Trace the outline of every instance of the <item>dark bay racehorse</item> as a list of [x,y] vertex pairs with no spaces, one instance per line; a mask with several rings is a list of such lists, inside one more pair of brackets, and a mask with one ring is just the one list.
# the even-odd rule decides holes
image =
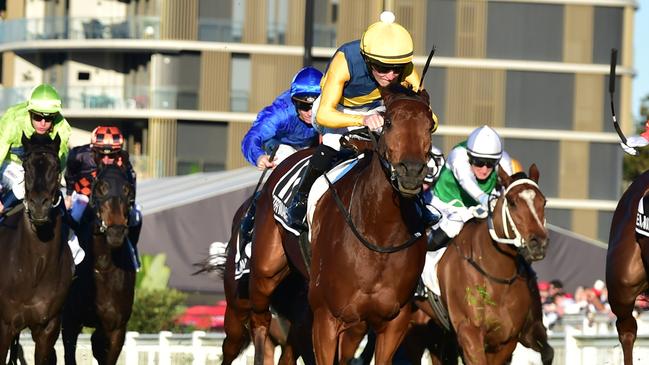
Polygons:
[[361,329],[371,328],[377,335],[374,360],[376,364],[389,364],[408,327],[411,316],[411,299],[423,268],[426,250],[422,224],[419,220],[417,194],[421,191],[435,126],[427,92],[417,93],[397,87],[382,91],[386,109],[383,131],[374,150],[366,152],[366,157],[321,198],[316,207],[313,218],[312,241],[313,256],[310,269],[309,302],[313,311],[313,338],[317,364],[345,363],[350,359],[345,347],[360,341]]
[[632,314],[636,297],[640,294],[649,290],[647,276],[649,265],[649,237],[635,233],[636,217],[640,199],[649,192],[649,170],[635,180],[627,189],[619,201],[615,211],[611,225],[606,264],[606,278],[609,302],[613,313],[617,316],[616,325],[619,338],[623,351],[625,365],[633,365],[633,347],[637,333],[637,323]]
[[127,325],[132,310],[136,274],[129,249],[125,242],[128,231],[128,218],[135,192],[128,179],[124,168],[113,165],[103,165],[99,164],[97,178],[93,186],[89,204],[82,220],[82,226],[78,234],[82,246],[86,251],[86,258],[77,268],[76,276],[67,299],[63,316],[63,336],[66,364],[76,364],[75,354],[77,338],[83,326],[96,328],[91,338],[93,355],[99,364],[115,364],[123,346]]
[[25,193],[23,213],[7,218],[0,227],[0,293],[0,358],[4,363],[11,341],[25,328],[30,328],[35,345],[35,364],[57,363],[54,345],[58,337],[61,323],[60,315],[71,281],[74,266],[71,253],[62,232],[62,200],[59,186],[61,167],[58,156],[60,141],[58,134],[53,140],[46,135],[35,134],[28,140],[23,134],[22,143],[24,149],[23,162],[25,173]]
[[[305,364],[314,364],[311,346],[310,335],[310,325],[305,323],[304,316],[308,316],[308,304],[306,300],[306,281],[300,273],[294,272],[282,280],[272,295],[271,304],[276,312],[280,315],[282,319],[272,320],[269,327],[269,333],[270,341],[266,342],[264,350],[267,365],[273,364],[273,352],[276,345],[281,345],[282,353],[278,364],[295,364],[298,356],[302,356]],[[251,338],[249,326],[252,308],[248,293],[248,276],[244,275],[238,282],[235,278],[235,258],[238,247],[238,238],[241,219],[250,202],[251,198],[244,202],[234,215],[231,234],[225,255],[225,264],[221,266],[214,266],[208,262],[198,264],[203,268],[196,273],[217,271],[223,280],[227,304],[224,322],[224,330],[226,334],[222,347],[223,353],[223,365],[230,365],[250,343]],[[288,325],[288,331],[282,324]]]
[[[529,286],[531,281],[523,259],[528,262],[543,259],[548,240],[544,214],[545,198],[537,184],[539,174],[536,165],[531,165],[528,178],[523,172],[510,177],[499,168],[499,177],[505,191],[498,199],[489,220],[472,220],[466,223],[459,235],[452,240],[440,262],[437,271],[439,276],[442,300],[448,311],[451,324],[462,352],[463,362],[468,365],[504,364],[509,360],[519,340],[528,346],[539,335],[538,308],[538,296],[534,296]],[[544,361],[551,357],[551,353],[545,353]],[[489,232],[490,224],[493,228],[493,236]],[[552,351],[540,347],[537,351]]]

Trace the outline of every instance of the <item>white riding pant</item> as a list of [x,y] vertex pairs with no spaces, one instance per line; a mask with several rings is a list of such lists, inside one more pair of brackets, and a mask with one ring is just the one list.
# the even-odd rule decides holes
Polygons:
[[74,220],[78,223],[83,215],[84,212],[87,206],[89,201],[89,197],[83,194],[76,193],[76,191],[72,193],[71,200],[71,204],[70,213]]
[[[358,129],[363,127],[356,126],[339,128],[330,128],[317,124],[316,117],[320,101],[320,96],[313,102],[312,113],[312,124],[316,130],[322,134],[322,143],[338,151],[340,151],[341,146],[340,141],[341,136],[345,133],[352,130]],[[364,116],[374,114],[385,111],[385,106],[382,105],[375,108],[367,109],[351,109],[338,105],[337,110],[345,114],[362,115]]]
[[1,181],[0,181],[3,190],[12,190],[14,194],[17,199],[22,200],[25,196],[24,173],[23,166],[15,162],[6,160],[0,165]]
[[298,150],[289,145],[283,144],[279,144],[275,153],[274,160],[273,160],[277,165],[294,153]]
[[475,216],[469,208],[463,206],[459,207],[453,205],[442,201],[438,197],[433,196],[432,200],[427,207],[432,213],[441,215],[441,218],[437,226],[444,231],[449,238],[452,238],[458,235],[462,228],[465,222],[466,222]]

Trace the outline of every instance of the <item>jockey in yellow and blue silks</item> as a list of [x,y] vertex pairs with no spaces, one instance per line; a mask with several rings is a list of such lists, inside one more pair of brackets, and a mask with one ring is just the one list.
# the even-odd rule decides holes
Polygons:
[[[279,95],[271,104],[260,111],[252,126],[243,139],[241,145],[242,152],[247,161],[261,169],[268,168],[273,168],[289,155],[298,150],[317,144],[318,134],[311,124],[313,102],[320,94],[320,83],[323,73],[312,67],[305,67],[298,72],[292,80],[290,89]],[[277,146],[277,151],[273,161],[269,160],[269,153]]]
[[315,118],[314,124],[323,134],[323,143],[318,146],[302,176],[300,184],[288,208],[288,217],[290,225],[298,231],[306,228],[304,222],[308,192],[317,178],[330,168],[331,163],[340,149],[340,135],[348,130],[367,126],[373,131],[383,126],[383,117],[378,113],[384,110],[379,88],[398,82],[417,90],[420,80],[412,65],[413,51],[413,41],[408,31],[400,25],[394,22],[394,14],[385,11],[381,16],[381,20],[369,26],[360,39],[342,45],[336,52],[330,62],[322,81],[322,94],[314,103]]
[[0,119],[0,167],[2,194],[0,202],[0,213],[24,198],[25,193],[24,178],[24,171],[21,158],[23,151],[21,139],[23,134],[29,138],[35,133],[43,135],[48,134],[53,140],[57,134],[60,138],[59,157],[62,170],[65,165],[68,152],[68,141],[71,134],[71,127],[67,121],[61,114],[61,100],[58,93],[51,85],[41,84],[32,90],[29,100],[10,107]]
[[[313,67],[306,67],[297,72],[292,81],[290,89],[279,95],[270,106],[266,107],[260,111],[251,128],[244,137],[241,144],[242,152],[247,161],[261,169],[273,168],[284,159],[297,150],[313,146],[318,143],[318,133],[312,126],[312,110],[313,102],[320,96],[322,73]],[[254,220],[256,196],[241,222],[240,227],[241,240],[245,242],[251,242]],[[274,159],[270,161],[270,152],[277,147]]]

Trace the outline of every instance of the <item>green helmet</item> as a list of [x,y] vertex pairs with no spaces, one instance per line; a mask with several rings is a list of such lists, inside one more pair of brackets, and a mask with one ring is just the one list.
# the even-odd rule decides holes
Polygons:
[[27,110],[35,112],[48,116],[46,115],[56,114],[61,112],[61,100],[59,95],[52,85],[42,84],[33,89],[28,103]]

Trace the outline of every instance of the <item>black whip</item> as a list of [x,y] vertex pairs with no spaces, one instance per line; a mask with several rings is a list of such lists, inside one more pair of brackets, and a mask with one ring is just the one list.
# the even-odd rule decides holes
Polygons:
[[617,53],[617,49],[613,48],[611,51],[610,72],[609,75],[609,86],[610,102],[612,117],[613,124],[615,129],[623,144],[627,145],[627,139],[621,129],[617,121],[615,110],[614,99],[615,89],[616,73]]
[[436,48],[437,47],[433,46],[425,64],[420,81],[420,83],[418,87],[418,91],[419,89],[420,91],[423,84],[424,79],[428,69],[433,56],[436,50]]

